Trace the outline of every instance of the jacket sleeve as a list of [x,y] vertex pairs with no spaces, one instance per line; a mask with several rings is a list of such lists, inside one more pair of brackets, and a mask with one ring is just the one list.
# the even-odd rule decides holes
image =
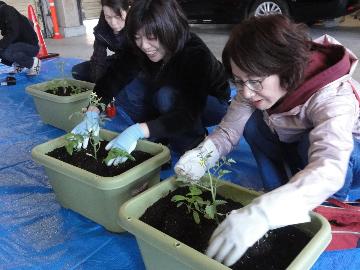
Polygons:
[[124,87],[134,79],[139,70],[136,57],[130,50],[125,50],[118,53],[114,57],[114,61],[112,61],[110,66],[107,69],[103,76],[97,80],[95,85],[94,90],[97,95],[102,98],[102,102],[106,104],[111,103],[112,99],[116,97]]
[[244,100],[240,94],[237,94],[231,102],[226,114],[216,129],[208,137],[215,145],[220,155],[221,156],[225,156],[237,145],[243,134],[243,131],[246,123],[255,109],[248,103]]
[[19,21],[18,15],[16,11],[13,7],[7,5],[5,14],[5,18],[1,19],[7,21],[6,27],[8,27],[2,32],[7,34],[0,40],[0,50],[2,50],[6,48],[15,41],[18,37],[20,33],[20,27],[19,29],[20,23],[20,19]]
[[96,38],[94,44],[94,50],[92,55],[90,59],[90,68],[91,76],[92,80],[96,82],[99,78],[103,76],[106,70],[106,68],[107,46]]
[[353,139],[352,132],[355,123],[359,115],[359,104],[355,98],[352,91],[349,86],[346,94],[336,95],[319,102],[315,99],[309,103],[309,107],[307,111],[308,117],[311,120],[314,127],[309,134],[310,146],[308,154],[309,160],[308,165],[302,170],[293,176],[288,183],[268,193],[261,196],[254,201],[264,212],[272,229],[287,225],[306,222],[310,221],[309,211],[319,205],[325,200],[336,192],[343,186],[348,166],[349,160],[353,147]]
[[[178,62],[175,68],[176,75],[173,79],[176,81],[170,82],[171,86],[175,88],[179,93],[176,99],[174,107],[172,111],[166,114],[164,114],[151,121],[147,122],[151,136],[162,137],[166,137],[185,132],[193,129],[195,121],[199,121],[202,112],[206,105],[207,97],[210,93],[211,81],[214,75],[212,73],[214,62],[211,53],[204,48],[200,47],[195,49],[183,52],[177,60]],[[228,84],[224,75],[224,79],[223,83],[224,91],[228,89]]]

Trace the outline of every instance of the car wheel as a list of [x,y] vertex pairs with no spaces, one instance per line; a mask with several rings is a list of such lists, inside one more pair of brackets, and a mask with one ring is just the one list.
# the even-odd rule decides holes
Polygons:
[[255,16],[261,16],[273,14],[282,14],[286,16],[289,16],[289,10],[288,6],[286,2],[282,0],[273,0],[269,1],[263,0],[256,0],[252,5],[249,10],[248,17]]

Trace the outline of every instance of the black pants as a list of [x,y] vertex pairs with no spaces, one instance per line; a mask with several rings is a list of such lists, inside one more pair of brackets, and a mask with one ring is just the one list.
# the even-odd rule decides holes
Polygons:
[[14,43],[10,44],[7,48],[0,52],[1,63],[6,64],[4,65],[10,66],[14,63],[16,63],[22,67],[31,68],[33,64],[34,59],[32,58],[34,57],[38,54],[39,50],[40,49],[38,45],[28,44],[30,43],[16,42],[18,43]]

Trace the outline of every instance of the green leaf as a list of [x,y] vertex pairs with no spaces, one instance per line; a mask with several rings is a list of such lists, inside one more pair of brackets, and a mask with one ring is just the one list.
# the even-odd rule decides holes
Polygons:
[[223,169],[225,170],[220,170],[219,173],[222,173],[224,175],[232,172],[229,170],[227,170]]
[[213,205],[208,205],[207,207],[206,205],[205,211],[208,216],[210,219],[214,219],[216,212],[216,207]]
[[195,186],[190,186],[189,188],[190,192],[186,195],[189,196],[189,195],[192,196],[201,195],[202,193],[201,189]]
[[130,160],[135,161],[135,158],[130,154],[124,150],[119,148],[112,148],[109,152],[107,156],[104,160],[105,164],[106,163],[112,159],[114,159],[118,157],[125,157],[129,159]]
[[184,196],[180,195],[174,195],[171,200],[171,201],[175,202],[182,201],[186,200],[185,201],[188,199]]
[[223,205],[227,203],[227,201],[223,200],[215,200],[215,204],[216,206],[219,205]]
[[177,207],[179,207],[184,204],[183,202],[179,202],[177,205]]
[[198,211],[200,211],[199,205],[196,201],[194,204],[195,209]]
[[198,212],[194,211],[193,212],[193,218],[196,224],[199,224],[200,222],[200,218]]

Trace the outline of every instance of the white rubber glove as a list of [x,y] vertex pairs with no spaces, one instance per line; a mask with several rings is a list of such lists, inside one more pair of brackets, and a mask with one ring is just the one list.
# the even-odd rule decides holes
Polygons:
[[85,150],[87,148],[89,140],[89,133],[92,132],[94,136],[98,136],[100,131],[99,122],[100,119],[99,112],[91,111],[87,111],[84,118],[70,133],[82,135],[84,138],[83,142],[78,145],[76,149],[81,149],[81,145]]
[[223,263],[228,266],[233,265],[245,253],[247,249],[255,244],[269,229],[268,221],[266,217],[258,206],[250,204],[238,210],[233,210],[226,218],[216,229],[210,239],[209,246],[206,253],[207,256],[212,257],[216,260]]
[[310,222],[310,218],[309,211],[319,204],[313,201],[313,196],[308,196],[309,192],[307,188],[301,187],[298,182],[290,182],[270,192],[264,194],[256,198],[248,205],[240,209],[232,211],[229,215],[217,228],[212,235],[207,252],[208,256],[213,257],[217,260],[223,262],[227,265],[233,265],[246,251],[250,247],[266,233],[267,231],[289,225]]
[[[186,152],[179,160],[176,164],[174,168],[175,172],[177,175],[186,177],[188,179],[196,182],[205,174],[206,170],[214,166],[220,157],[218,151],[216,147],[210,139],[207,139],[195,148]],[[201,157],[206,157],[209,153],[210,155],[204,167],[201,163]]]

